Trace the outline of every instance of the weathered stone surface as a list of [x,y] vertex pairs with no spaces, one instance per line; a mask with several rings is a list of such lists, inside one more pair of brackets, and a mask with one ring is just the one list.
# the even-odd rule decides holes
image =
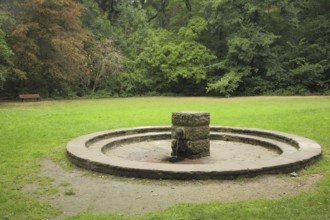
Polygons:
[[[250,139],[258,139],[261,141],[256,145],[262,147],[269,146],[269,144],[261,144],[265,141],[276,145],[283,153],[275,157],[271,161],[267,158],[259,158],[258,160],[239,163],[221,159],[210,163],[199,163],[197,159],[196,162],[189,164],[184,161],[180,164],[168,164],[168,160],[163,163],[155,162],[141,162],[128,160],[121,157],[109,156],[104,154],[103,150],[106,144],[110,146],[112,142],[119,141],[122,139],[122,143],[126,143],[125,139],[137,140],[145,140],[144,136],[148,136],[151,140],[160,139],[169,140],[171,137],[171,126],[165,127],[144,127],[125,129],[121,129],[99,132],[82,136],[71,141],[67,145],[67,155],[69,160],[76,165],[86,169],[116,175],[144,178],[169,179],[230,179],[242,176],[249,177],[253,177],[257,175],[279,173],[288,173],[293,172],[321,158],[322,152],[321,146],[311,140],[298,136],[286,133],[257,129],[230,127],[211,127],[212,136],[210,137],[212,150],[212,143],[216,140],[223,140],[224,135],[227,136],[246,137],[239,140],[244,143],[247,137]],[[135,138],[140,136],[141,139]],[[227,140],[231,142],[237,141]]]
[[190,140],[178,140],[174,139],[173,141],[172,139],[172,151],[171,156],[183,159],[185,158],[192,159],[199,158],[205,156],[209,156],[210,154],[210,141],[209,139],[197,140],[194,141]]
[[[207,124],[206,126],[190,127],[176,126],[172,126],[172,133],[171,135],[172,139],[176,139],[178,138],[188,140],[194,140],[207,139],[209,138],[210,130],[209,126]],[[181,129],[183,132],[182,136],[181,134],[177,135],[177,132],[181,133],[180,132]],[[177,137],[178,136],[180,137]]]
[[186,112],[173,112],[172,115],[172,125],[179,126],[200,126],[209,125],[210,123],[210,114],[207,112],[200,112],[188,111]]
[[183,159],[187,158],[192,159],[198,158],[209,155],[210,142],[209,139],[209,133],[210,114],[206,112],[172,112],[172,123],[173,123],[171,135],[173,140],[172,143],[172,151],[171,156],[175,159]]

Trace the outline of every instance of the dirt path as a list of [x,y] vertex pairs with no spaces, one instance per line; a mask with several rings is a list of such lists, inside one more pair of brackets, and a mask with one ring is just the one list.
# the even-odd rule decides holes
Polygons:
[[[147,181],[105,176],[101,174],[97,176],[86,176],[86,172],[78,169],[70,170],[66,170],[48,159],[42,162],[42,175],[49,177],[54,179],[53,187],[58,188],[59,192],[54,195],[47,196],[43,195],[40,199],[48,201],[56,207],[60,208],[64,213],[56,218],[59,219],[72,215],[85,210],[101,213],[118,213],[128,215],[135,215],[153,211],[157,211],[174,205],[178,203],[193,202],[221,201],[225,202],[263,198],[277,199],[297,194],[304,191],[308,191],[313,189],[320,178],[319,174],[302,177],[276,176],[269,175],[251,179],[246,179],[231,181],[155,181]],[[31,194],[39,187],[34,184],[29,184],[22,191]],[[66,195],[71,188],[74,195]]]

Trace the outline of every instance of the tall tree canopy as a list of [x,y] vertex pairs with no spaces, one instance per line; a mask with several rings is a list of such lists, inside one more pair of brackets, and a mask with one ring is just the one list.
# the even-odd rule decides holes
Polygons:
[[17,68],[21,71],[20,86],[29,89],[45,87],[51,93],[60,88],[59,84],[63,86],[67,83],[77,83],[77,87],[87,84],[86,80],[90,72],[86,67],[87,59],[87,54],[84,49],[86,44],[90,39],[90,35],[87,31],[83,29],[80,17],[82,16],[84,9],[79,3],[69,0],[58,1],[54,0],[31,0],[17,3],[15,10],[19,10],[19,16],[16,17],[17,23],[10,33],[11,46],[15,54],[15,63]]
[[8,77],[10,70],[13,65],[12,64],[12,60],[13,53],[6,41],[4,32],[0,29],[0,89],[4,88],[3,87],[4,82],[5,82],[7,77]]
[[[212,91],[224,95],[240,94],[241,95],[252,95],[286,91],[290,93],[303,93],[314,92],[329,88],[324,87],[316,89],[313,85],[318,82],[326,82],[328,77],[324,71],[324,65],[318,63],[330,58],[325,54],[320,56],[317,62],[310,63],[305,55],[301,54],[302,51],[306,51],[310,45],[306,40],[307,33],[311,33],[309,29],[306,33],[305,31],[309,28],[300,23],[301,15],[306,16],[305,10],[310,10],[309,3],[304,3],[298,4],[293,2],[276,0],[259,2],[242,0],[224,0],[215,2],[211,1],[205,6],[205,11],[211,14],[209,21],[210,25],[210,36],[207,32],[204,42],[214,49],[220,60],[215,66],[217,70],[212,77],[214,81],[209,84],[208,91]],[[314,56],[314,53],[310,51],[310,55]]]
[[329,0],[299,1],[268,0],[262,1],[240,0],[62,0],[1,0],[0,6],[0,96],[14,97],[23,92],[37,92],[50,97],[59,96],[66,97],[89,94],[129,96],[150,94],[219,95],[223,96],[276,94],[281,95],[308,94],[328,94],[330,89],[330,48],[329,44],[330,28],[330,4]]

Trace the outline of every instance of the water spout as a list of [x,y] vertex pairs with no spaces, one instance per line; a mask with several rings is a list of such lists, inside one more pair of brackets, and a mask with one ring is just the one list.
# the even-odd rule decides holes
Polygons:
[[175,133],[176,144],[175,153],[175,157],[176,158],[172,159],[172,162],[178,161],[178,157],[179,143],[180,139],[183,139],[184,137],[184,129],[180,128],[178,128]]

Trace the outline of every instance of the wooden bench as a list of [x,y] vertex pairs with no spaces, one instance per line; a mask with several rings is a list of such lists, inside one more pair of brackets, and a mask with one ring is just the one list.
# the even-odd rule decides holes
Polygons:
[[40,97],[40,95],[38,94],[20,94],[19,97],[23,103],[24,100],[32,99],[38,101],[39,101]]

